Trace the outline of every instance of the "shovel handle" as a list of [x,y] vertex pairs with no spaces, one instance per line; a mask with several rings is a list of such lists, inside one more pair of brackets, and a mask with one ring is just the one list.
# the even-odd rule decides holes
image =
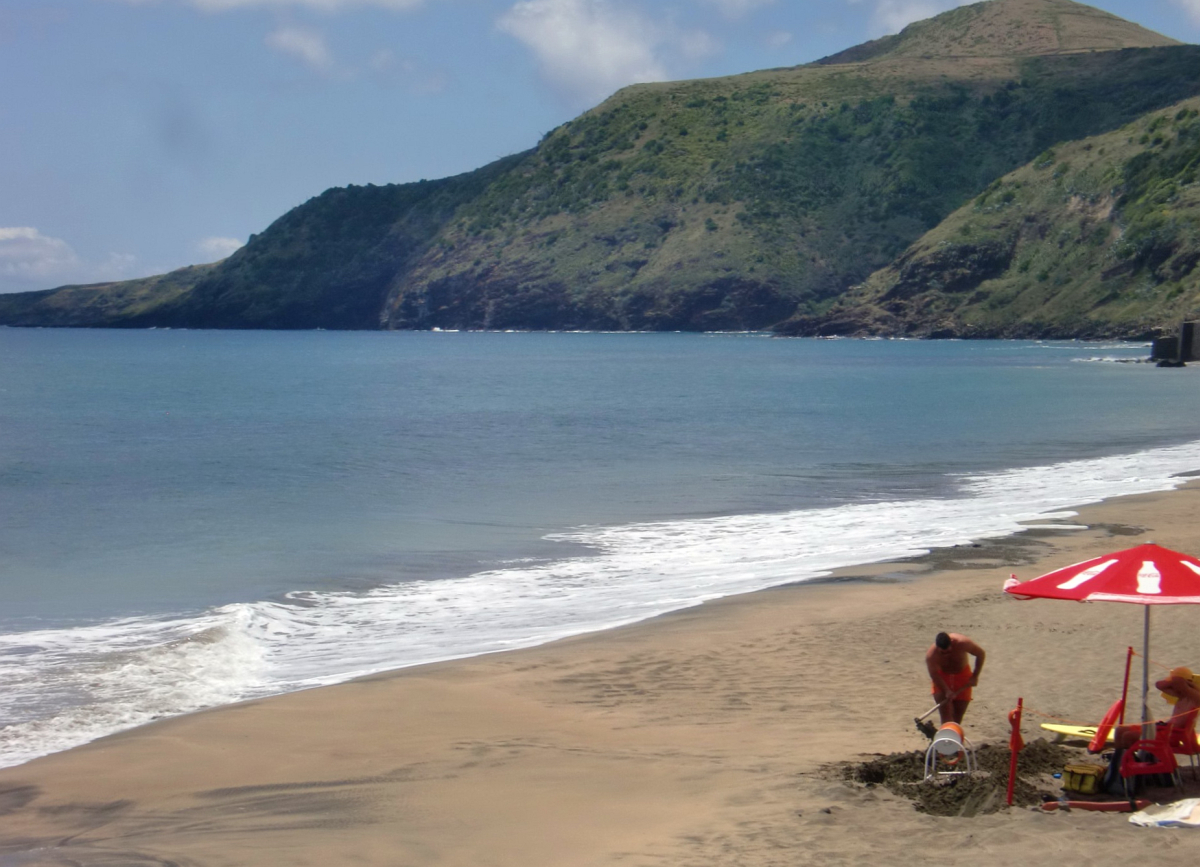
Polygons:
[[916,722],[922,722],[930,716],[946,703],[952,700],[961,692],[966,688],[961,687],[951,693],[941,701],[936,704],[921,716],[916,718]]

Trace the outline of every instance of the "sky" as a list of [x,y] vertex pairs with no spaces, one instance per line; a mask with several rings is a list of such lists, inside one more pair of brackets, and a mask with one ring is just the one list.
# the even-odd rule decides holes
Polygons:
[[[287,211],[334,185],[401,183],[455,175],[534,146],[543,135],[630,83],[717,76],[809,62],[958,5],[954,0],[0,0],[0,293],[145,276],[224,258]],[[1200,0],[1103,0],[1094,5],[1184,42],[1200,42]]]

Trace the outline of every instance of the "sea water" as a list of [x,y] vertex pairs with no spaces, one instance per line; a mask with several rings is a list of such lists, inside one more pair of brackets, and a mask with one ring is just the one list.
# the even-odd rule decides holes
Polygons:
[[0,329],[0,765],[11,765],[156,719],[235,701],[334,683],[376,671],[526,646],[632,622],[722,596],[816,578],[829,570],[1017,532],[1023,522],[1068,516],[1072,507],[1116,495],[1171,489],[1200,467],[1200,409],[1195,368],[1164,370],[1145,363],[1146,344],[781,340],[762,335],[121,331]]

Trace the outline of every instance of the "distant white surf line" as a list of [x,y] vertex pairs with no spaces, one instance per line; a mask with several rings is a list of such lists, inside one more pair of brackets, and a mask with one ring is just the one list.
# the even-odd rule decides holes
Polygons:
[[520,563],[459,578],[408,582],[361,592],[294,592],[283,600],[222,606],[200,616],[174,619],[128,618],[97,625],[0,636],[0,720],[0,766],[14,765],[158,719],[243,700],[340,682],[380,671],[531,646],[639,621],[722,597],[823,577],[834,569],[924,554],[932,549],[1018,533],[1027,522],[1072,517],[1076,507],[1118,496],[1169,490],[1187,481],[1178,474],[1200,469],[1200,441],[1127,455],[958,477],[956,496],[859,504],[820,509],[579,529],[550,537],[589,546],[590,554],[552,562]]

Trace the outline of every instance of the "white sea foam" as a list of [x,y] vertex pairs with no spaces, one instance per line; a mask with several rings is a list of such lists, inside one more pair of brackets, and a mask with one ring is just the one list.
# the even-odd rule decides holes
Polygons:
[[196,617],[176,619],[130,618],[92,626],[0,636],[0,719],[12,721],[0,730],[0,765],[13,765],[156,719],[244,699],[333,683],[382,670],[521,647],[633,622],[723,596],[821,577],[834,568],[919,554],[930,549],[1019,532],[1023,522],[1070,517],[1072,507],[1114,496],[1172,489],[1184,481],[1177,474],[1200,469],[1200,442],[1134,454],[958,478],[958,494],[948,498],[869,503],[802,511],[581,529],[555,537],[587,546],[592,553],[568,560],[515,562],[462,578],[408,582],[364,592],[296,592],[282,601],[226,605]]
[[239,700],[264,684],[262,660],[265,647],[245,632],[246,613],[229,607],[198,617],[165,621],[146,618],[130,618],[92,626],[0,635],[0,680],[6,687],[0,694],[0,718],[13,721],[0,729],[0,767],[15,764],[161,718]]

